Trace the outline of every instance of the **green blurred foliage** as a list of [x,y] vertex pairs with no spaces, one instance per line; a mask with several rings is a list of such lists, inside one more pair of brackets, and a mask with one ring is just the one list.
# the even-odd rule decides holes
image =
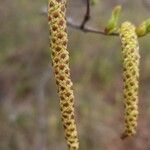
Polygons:
[[117,5],[117,7],[116,5],[112,11],[110,19],[109,19],[105,29],[105,32],[109,34],[117,30],[118,26],[118,22],[120,15],[121,9],[122,9],[121,5]]

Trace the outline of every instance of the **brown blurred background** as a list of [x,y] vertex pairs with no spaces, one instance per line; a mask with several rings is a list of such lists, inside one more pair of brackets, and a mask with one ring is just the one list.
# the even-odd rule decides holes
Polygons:
[[[48,47],[48,32],[47,17],[41,15],[41,11],[47,4],[47,0],[38,0],[34,1],[24,0],[1,0],[0,3],[0,150],[65,150],[67,149],[62,126],[60,121],[59,100],[57,96],[55,83],[50,61],[50,51]],[[149,36],[144,37],[139,39],[140,45],[141,60],[140,91],[140,111],[138,129],[137,135],[133,138],[128,139],[124,141],[120,140],[120,135],[123,129],[123,110],[121,52],[120,42],[118,37],[105,36],[88,33],[84,33],[68,27],[69,39],[69,46],[71,60],[70,64],[75,93],[75,104],[77,123],[80,139],[80,150],[149,150],[150,148],[150,95],[150,49]],[[107,21],[114,6],[120,3],[123,7],[120,22],[131,20],[134,24],[138,24],[150,16],[150,0],[96,0],[99,2],[91,9],[92,17],[88,25],[98,28],[103,28]],[[71,17],[76,23],[80,23],[85,11],[85,2],[82,0],[68,0],[68,17]]]

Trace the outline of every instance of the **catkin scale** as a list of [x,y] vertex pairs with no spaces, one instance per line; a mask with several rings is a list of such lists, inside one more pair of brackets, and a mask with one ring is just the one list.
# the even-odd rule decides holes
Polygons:
[[125,124],[125,128],[121,138],[123,139],[130,136],[134,135],[136,132],[137,125],[138,111],[138,99],[139,75],[139,61],[140,57],[139,52],[139,46],[135,28],[136,27],[129,22],[125,22],[121,24],[120,31],[119,31],[121,42],[122,49],[123,65],[123,75],[124,91],[123,89],[125,113],[124,114]]
[[66,29],[67,26],[65,17],[66,15],[66,0],[49,0],[48,7],[48,21],[50,37],[50,44],[51,54],[52,64],[55,76],[60,102],[61,117],[64,128],[65,133],[65,137],[67,141],[68,149],[71,150],[77,150],[79,149],[79,145],[76,126],[74,112],[74,99],[73,88],[73,84],[70,77],[69,60],[69,53],[67,49],[67,45],[68,39]]

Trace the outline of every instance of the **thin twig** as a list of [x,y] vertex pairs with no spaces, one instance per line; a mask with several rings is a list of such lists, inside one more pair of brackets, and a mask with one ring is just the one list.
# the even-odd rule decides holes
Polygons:
[[[105,32],[105,29],[97,29],[90,27],[85,27],[85,25],[90,18],[90,12],[89,5],[89,3],[87,8],[86,15],[84,16],[89,16],[89,17],[85,17],[82,23],[80,24],[76,24],[71,17],[67,17],[67,25],[73,28],[81,31],[87,33],[91,33],[104,35],[109,36],[116,36],[120,35],[116,32],[112,32],[114,33],[109,34]],[[47,16],[47,8],[43,7],[45,8],[42,8],[40,14],[46,16]]]
[[80,28],[83,29],[84,29],[86,23],[89,21],[90,17],[90,0],[86,0],[86,12],[82,23],[81,24]]
[[100,34],[108,36],[118,36],[118,33],[114,33],[116,32],[109,34],[108,34],[104,31],[106,30],[99,30],[91,27],[87,27],[81,28],[81,25],[75,24],[71,18],[67,18],[67,25],[75,29],[80,30],[84,32],[91,33]]

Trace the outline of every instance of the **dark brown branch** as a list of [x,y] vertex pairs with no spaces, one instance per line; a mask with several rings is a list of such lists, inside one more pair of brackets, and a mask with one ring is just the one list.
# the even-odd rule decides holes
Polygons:
[[[74,23],[74,22],[71,17],[69,18],[68,16],[67,21],[68,26],[69,26],[78,30],[80,30],[84,32],[91,33],[99,34],[109,36],[118,36],[118,33],[114,32],[115,33],[107,34],[105,31],[105,29],[97,29],[90,27],[85,27],[85,23],[86,24],[90,17],[89,17],[87,21],[87,19],[83,19],[85,20],[80,24],[78,24]],[[42,15],[47,16],[47,9],[45,8],[43,8],[40,13]],[[88,14],[87,17],[89,15],[90,16],[90,10],[88,7],[86,14]],[[89,5],[88,6],[89,8]]]
[[[89,32],[98,34],[107,35],[108,35],[105,31],[106,30],[98,30],[91,28],[85,27],[86,23],[89,21],[90,17],[90,0],[86,0],[86,12],[83,20],[80,26],[75,24],[71,21],[67,20],[67,24],[72,27],[76,29],[82,30],[84,32]],[[108,34],[111,35],[116,36],[119,34],[115,33],[110,33],[112,34]]]
[[88,21],[90,18],[90,0],[86,0],[86,12],[82,23],[81,24],[80,28],[83,29],[84,29],[85,25]]
[[103,30],[99,30],[91,27],[87,27],[81,28],[81,25],[75,24],[71,18],[67,18],[67,22],[68,26],[69,26],[78,30],[80,30],[84,32],[92,33],[105,35],[110,36],[118,36],[118,33],[114,33],[116,32],[109,34],[108,35],[105,31],[105,29]]

